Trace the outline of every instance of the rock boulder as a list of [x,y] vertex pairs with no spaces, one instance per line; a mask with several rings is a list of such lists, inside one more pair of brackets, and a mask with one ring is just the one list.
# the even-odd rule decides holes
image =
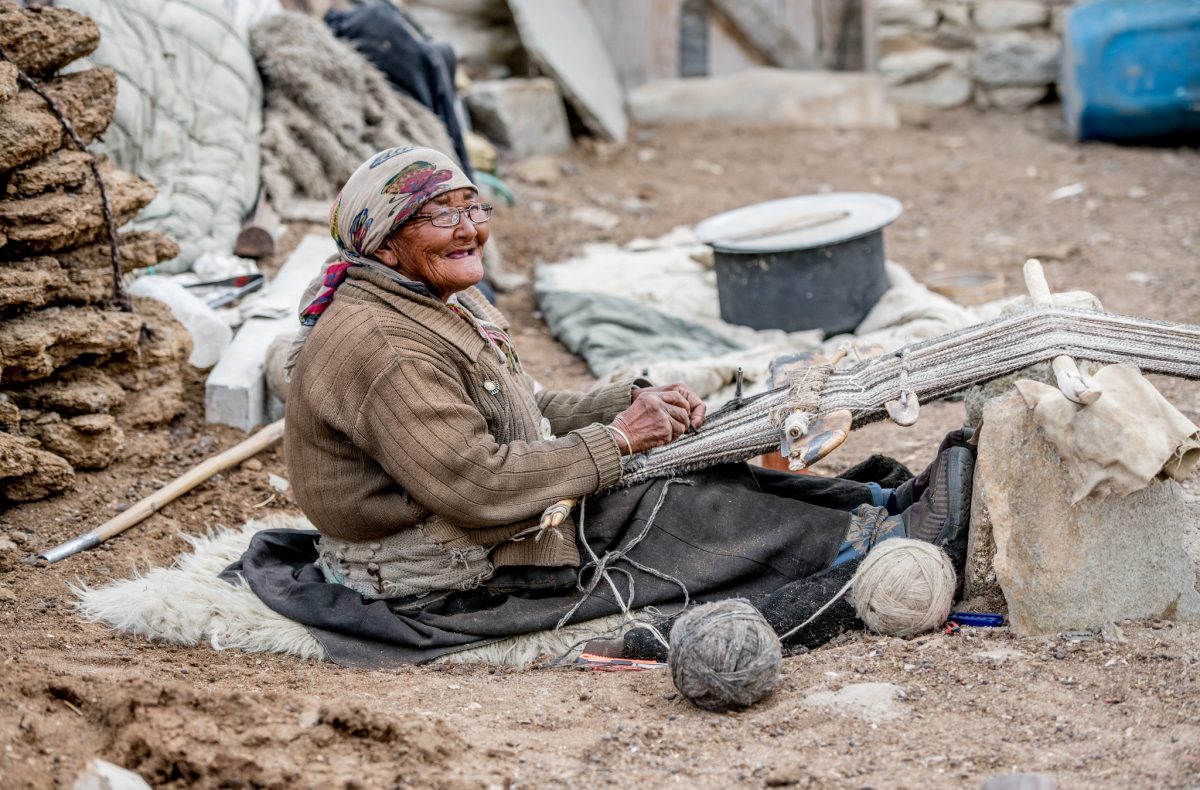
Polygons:
[[1056,450],[1044,437],[1020,395],[1015,391],[985,406],[975,475],[966,596],[986,593],[990,566],[1009,606],[1010,623],[1017,634],[1028,635],[1091,627],[1125,619],[1158,618],[1200,623],[1200,593],[1196,592],[1197,567],[1188,550],[1194,543],[1196,505],[1174,481],[1158,481],[1126,497],[1089,498],[1070,506],[1071,483]]

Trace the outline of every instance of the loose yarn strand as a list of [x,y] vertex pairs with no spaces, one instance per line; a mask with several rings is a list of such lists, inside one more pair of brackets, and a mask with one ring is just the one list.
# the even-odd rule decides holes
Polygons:
[[[636,561],[628,555],[649,533],[659,512],[665,501],[668,490],[672,484],[695,485],[693,481],[673,478],[666,481],[642,531],[624,547],[608,551],[601,557],[597,556],[588,542],[585,529],[585,515],[586,497],[581,501],[579,525],[581,541],[590,558],[589,562],[580,568],[577,589],[584,594],[557,623],[555,630],[561,629],[576,613],[595,591],[602,579],[607,583],[624,617],[622,625],[629,623],[635,596],[635,579],[627,569],[612,567],[616,562],[623,561],[639,570],[679,586],[684,595],[684,609],[691,603],[689,593],[684,583],[675,577]],[[612,577],[613,572],[624,574],[628,581],[628,598],[622,596]],[[639,623],[637,627],[646,628],[665,646],[669,647],[669,642],[654,625]],[[585,586],[582,580],[585,573],[590,570],[592,574],[589,582]]]
[[851,590],[857,615],[871,631],[895,636],[909,636],[936,628],[949,614],[956,582],[953,566],[943,551],[932,544],[909,538],[892,538],[883,541],[871,550],[849,581],[827,602],[806,620],[780,636],[781,641],[790,638],[817,618]]

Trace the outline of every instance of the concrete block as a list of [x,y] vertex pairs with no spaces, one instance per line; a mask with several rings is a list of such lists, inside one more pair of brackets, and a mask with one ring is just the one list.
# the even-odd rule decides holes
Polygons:
[[766,68],[757,68],[722,77],[664,80],[644,84],[629,94],[630,115],[638,122],[653,123],[672,121],[745,120],[792,125],[803,128],[896,128],[899,122],[897,113],[889,97],[884,79],[876,74],[841,72],[801,71]]
[[571,147],[571,138],[567,116],[560,93],[554,81],[547,78],[513,79],[477,82],[473,84],[465,99],[474,127],[493,142],[508,149],[518,159],[541,155],[555,155],[565,153]]
[[264,372],[268,349],[277,336],[297,330],[299,302],[307,285],[319,275],[326,260],[337,251],[329,236],[313,234],[305,237],[286,261],[253,311],[253,317],[246,320],[206,381],[206,420],[211,423],[225,424],[248,431],[268,421],[279,409],[269,402]]

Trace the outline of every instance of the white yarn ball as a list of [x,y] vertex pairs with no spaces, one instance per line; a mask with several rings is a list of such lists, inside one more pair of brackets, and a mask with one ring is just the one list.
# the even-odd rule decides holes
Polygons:
[[858,615],[871,631],[892,636],[907,637],[937,628],[945,622],[950,612],[956,585],[956,576],[952,563],[943,550],[927,542],[905,538],[894,538],[883,541],[872,549],[860,566],[851,585],[851,599]]

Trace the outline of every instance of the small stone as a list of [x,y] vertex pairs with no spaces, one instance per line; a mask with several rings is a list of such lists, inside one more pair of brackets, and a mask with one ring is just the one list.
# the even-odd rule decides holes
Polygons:
[[288,491],[290,487],[290,483],[287,479],[273,473],[268,473],[268,482],[269,486],[279,492],[284,492]]
[[255,458],[252,458],[245,461],[241,464],[241,468],[247,471],[254,472],[262,471],[263,467],[263,463],[259,460]]
[[997,32],[1032,27],[1045,27],[1050,21],[1050,14],[1044,3],[1027,0],[988,0],[975,6],[972,16],[976,27],[988,32]]
[[975,76],[983,85],[991,87],[1022,86],[1045,86],[1057,81],[1059,73],[1059,59],[1061,44],[1057,38],[1032,36],[1022,32],[1013,32],[983,37],[980,42],[975,64]]

